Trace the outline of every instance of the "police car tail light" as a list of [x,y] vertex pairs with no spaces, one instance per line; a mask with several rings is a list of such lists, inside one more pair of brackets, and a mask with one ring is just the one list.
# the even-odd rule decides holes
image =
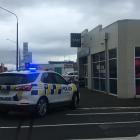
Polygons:
[[30,91],[32,87],[31,85],[23,85],[25,86],[20,86],[16,88],[16,90],[25,91]]

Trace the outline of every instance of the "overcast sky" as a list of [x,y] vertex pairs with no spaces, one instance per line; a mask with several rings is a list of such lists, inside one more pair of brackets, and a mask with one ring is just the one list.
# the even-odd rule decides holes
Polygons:
[[[33,52],[33,63],[46,63],[50,60],[76,60],[76,48],[70,48],[70,32],[82,32],[86,28],[90,30],[101,23],[104,27],[105,26],[120,19],[140,19],[140,7],[139,9],[140,1],[138,0],[0,0],[0,6],[8,9],[16,13],[19,18],[19,45],[22,50],[22,42],[29,42],[29,50]],[[16,41],[16,20],[14,16],[0,9],[0,61],[8,65],[11,64],[15,64],[15,55],[16,45],[14,42],[7,40],[7,38],[11,40]]]

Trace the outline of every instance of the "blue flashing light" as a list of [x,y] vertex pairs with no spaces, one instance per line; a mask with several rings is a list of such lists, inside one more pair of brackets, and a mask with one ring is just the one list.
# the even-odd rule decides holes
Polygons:
[[38,69],[38,65],[36,64],[28,63],[28,66],[26,63],[26,70],[28,70],[32,72],[36,72]]
[[36,72],[37,68],[30,68],[28,69],[32,72]]

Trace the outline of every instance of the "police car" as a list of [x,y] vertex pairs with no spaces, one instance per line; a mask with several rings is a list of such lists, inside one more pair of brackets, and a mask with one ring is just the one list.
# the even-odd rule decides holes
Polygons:
[[55,72],[51,71],[37,71],[34,69],[30,69],[30,71],[21,71],[5,72],[1,74],[0,75],[0,111],[7,112],[10,110],[19,109],[24,109],[24,110],[28,109],[31,111],[33,111],[38,115],[42,117],[45,116],[49,108],[53,105],[57,105],[60,103],[67,103],[74,109],[78,107],[79,103],[80,95],[77,88],[75,84],[68,83],[62,76]]

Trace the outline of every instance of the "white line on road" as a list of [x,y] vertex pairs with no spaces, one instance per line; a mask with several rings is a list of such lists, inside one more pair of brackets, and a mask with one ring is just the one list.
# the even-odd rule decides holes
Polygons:
[[107,112],[103,113],[77,113],[73,114],[75,113],[69,114],[71,113],[67,114],[65,115],[72,116],[81,116],[94,115],[113,115],[126,114],[140,114],[140,112]]
[[[68,124],[70,123],[66,124],[57,124],[43,125],[39,125],[27,126],[29,125],[24,126],[24,125],[19,128],[30,128],[30,127],[34,128],[38,128],[53,127],[57,127],[72,126],[80,126],[95,125],[107,125],[122,124],[133,124],[140,123],[140,121],[127,121],[125,122],[99,122],[95,123],[97,122],[91,123],[76,123]],[[6,126],[8,127],[0,127],[0,129],[16,129],[19,127],[15,126],[8,126],[10,127]]]
[[140,109],[140,106],[135,106],[137,107],[97,107],[83,108],[77,108],[80,110],[91,110],[102,109],[100,110],[109,109]]
[[138,140],[138,138],[136,137],[118,137],[114,138],[94,138],[90,139],[92,138],[88,139],[66,139],[69,140]]

